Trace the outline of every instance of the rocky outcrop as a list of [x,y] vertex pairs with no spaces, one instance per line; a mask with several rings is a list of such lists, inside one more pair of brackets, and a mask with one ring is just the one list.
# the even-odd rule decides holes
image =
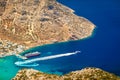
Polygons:
[[64,80],[120,80],[120,77],[116,76],[113,74],[102,70],[98,68],[88,68],[90,67],[80,70],[71,72],[70,73],[65,75],[64,78]]
[[9,40],[17,43],[24,44],[27,46],[31,47],[39,45],[52,43],[57,42],[72,40],[76,40],[80,39],[85,38],[91,35],[95,27],[96,26],[86,19],[78,16],[73,13],[74,11],[71,9],[57,2],[55,1],[57,0],[6,0],[4,5],[3,13],[1,13],[0,35],[0,38]]
[[26,69],[20,70],[16,76],[11,80],[120,80],[120,77],[113,75],[115,74],[109,73],[98,68],[86,68],[78,71],[74,71],[62,76],[60,76],[48,74],[43,73],[36,70],[30,69]]

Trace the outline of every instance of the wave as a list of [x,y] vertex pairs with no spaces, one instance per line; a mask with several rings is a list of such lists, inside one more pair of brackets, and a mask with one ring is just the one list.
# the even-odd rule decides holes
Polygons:
[[76,52],[67,53],[55,55],[44,57],[32,59],[23,61],[19,61],[15,62],[15,65],[20,66],[26,64],[33,63],[37,61],[47,60],[61,57],[73,55],[81,52],[79,51],[74,51]]

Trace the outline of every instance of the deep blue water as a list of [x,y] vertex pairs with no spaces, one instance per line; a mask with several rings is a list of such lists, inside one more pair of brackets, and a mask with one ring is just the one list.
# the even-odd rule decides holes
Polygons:
[[[82,61],[82,64],[89,66],[93,66],[101,68],[108,71],[113,72],[117,74],[120,74],[120,1],[118,0],[83,0],[75,0],[77,1],[71,0],[57,0],[60,2],[70,7],[74,10],[75,10],[75,14],[82,16],[88,19],[94,23],[97,27],[96,32],[95,30],[95,35],[91,38],[87,39],[83,41],[79,41],[68,43],[75,46],[72,46],[73,49],[80,49],[83,53],[77,58],[80,60],[80,64]],[[74,45],[75,44],[77,45]]]
[[[82,16],[88,19],[93,22],[96,26],[96,29],[93,36],[90,38],[82,40],[74,41],[63,43],[48,45],[40,47],[33,49],[33,51],[39,51],[46,55],[45,56],[50,55],[46,53],[49,52],[53,53],[51,55],[63,53],[70,52],[77,50],[83,51],[82,52],[82,53],[77,55],[66,57],[50,60],[39,62],[41,64],[45,64],[42,66],[46,67],[44,71],[43,68],[39,68],[39,70],[43,70],[43,71],[51,73],[52,71],[53,73],[56,71],[65,73],[75,70],[81,69],[87,67],[97,67],[110,72],[120,75],[120,34],[120,1],[114,0],[103,0],[99,1],[93,0],[92,1],[88,0],[75,0],[77,1],[71,0],[58,0],[58,1],[67,6],[68,6],[74,10],[75,10],[75,14]],[[37,67],[36,69],[38,69]]]
[[55,44],[37,48],[34,50],[38,50],[42,52],[52,52],[53,54],[60,53],[71,52],[77,50],[81,50],[82,52],[81,54],[67,57],[60,58],[53,60],[49,60],[45,62],[40,62],[41,64],[44,63],[52,66],[52,67],[48,69],[55,71],[57,71],[56,70],[64,73],[71,72],[69,71],[80,69],[87,67],[97,67],[110,72],[120,75],[120,1],[118,0],[91,0],[93,1],[87,0],[75,0],[77,1],[71,0],[58,0],[58,1],[67,6],[68,6],[74,10],[75,10],[75,14],[82,16],[88,19],[93,22],[96,26],[96,29],[94,33],[93,37],[87,39],[69,42],[65,43]]
[[[86,67],[97,67],[107,71],[115,74],[120,75],[120,1],[118,0],[75,0],[58,0],[58,1],[67,6],[68,6],[74,10],[75,10],[75,14],[82,16],[88,19],[93,22],[96,26],[96,29],[93,36],[89,38],[83,40],[73,41],[61,43],[46,45],[41,46],[25,51],[24,53],[30,52],[39,51],[42,53],[40,57],[58,54],[76,51],[76,50],[80,50],[82,52],[79,54],[74,55],[67,57],[57,58],[55,59],[37,62],[38,63],[41,65],[38,67],[32,67],[35,69],[48,73],[61,75],[69,72],[75,70],[79,70]],[[8,72],[6,66],[5,68],[6,63],[4,61],[8,60],[11,61],[7,64],[11,65],[12,70],[13,69],[15,69],[13,75],[9,76],[9,78],[17,73],[18,70],[22,68],[20,67],[16,67],[13,63],[19,59],[14,58],[13,62],[12,60],[14,56],[10,56],[12,57],[7,57],[7,59],[1,59],[0,60],[2,64],[0,64],[0,68],[4,69],[1,71],[6,73],[5,70],[8,73],[11,73],[9,69]],[[5,79],[3,74],[3,77],[0,77],[0,79]],[[0,71],[0,75],[2,74]]]

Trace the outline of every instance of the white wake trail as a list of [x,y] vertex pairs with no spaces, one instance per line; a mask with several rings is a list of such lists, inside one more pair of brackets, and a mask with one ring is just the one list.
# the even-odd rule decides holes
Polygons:
[[18,61],[14,63],[18,66],[26,64],[33,63],[37,61],[47,60],[61,57],[73,55],[79,53],[80,53],[80,51],[76,51],[74,52],[68,53],[55,55],[44,57],[32,59],[23,61]]

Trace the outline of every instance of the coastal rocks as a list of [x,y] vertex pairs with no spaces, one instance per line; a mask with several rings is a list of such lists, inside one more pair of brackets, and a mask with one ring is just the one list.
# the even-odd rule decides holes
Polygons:
[[16,44],[18,43],[13,43],[9,41],[5,40],[0,40],[0,57],[5,57],[5,56],[17,54],[24,51],[25,49],[26,51],[26,47],[22,45]]
[[92,33],[95,27],[95,25],[88,20],[82,17],[75,15],[73,10],[59,3],[55,0],[6,0],[5,9],[1,15],[0,34],[0,38],[4,39],[9,40],[16,43],[23,44],[29,47],[33,47],[39,45],[53,43],[64,41],[72,40],[76,40],[80,39],[85,38],[92,35]]
[[68,74],[64,75],[64,79],[67,80],[120,80],[120,77],[113,75],[115,74],[109,73],[98,68],[87,68],[80,70],[71,72]]
[[20,70],[15,77],[16,78],[11,79],[13,80],[62,80],[62,78],[60,79],[60,76],[48,74],[43,73],[36,70],[30,69],[22,69],[24,70]]
[[18,74],[11,80],[120,80],[120,77],[113,75],[115,74],[109,73],[98,68],[86,68],[78,71],[74,71],[62,76],[53,75],[40,72],[36,70],[30,69],[24,69],[19,71]]

